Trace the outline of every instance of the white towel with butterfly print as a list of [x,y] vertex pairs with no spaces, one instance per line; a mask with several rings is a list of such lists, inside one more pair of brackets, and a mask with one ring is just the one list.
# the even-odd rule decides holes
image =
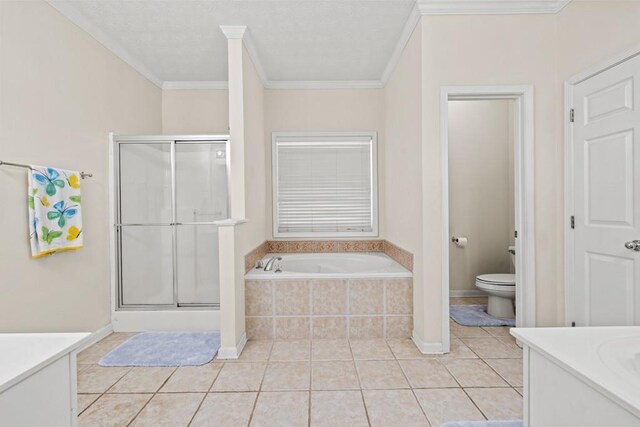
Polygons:
[[31,250],[33,258],[37,258],[60,251],[79,249],[83,246],[80,181],[80,172],[33,165],[29,174],[29,215]]

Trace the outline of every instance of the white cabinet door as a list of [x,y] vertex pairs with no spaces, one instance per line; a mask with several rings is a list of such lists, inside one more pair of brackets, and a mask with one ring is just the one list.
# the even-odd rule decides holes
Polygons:
[[573,95],[574,116],[573,131],[573,183],[575,220],[574,241],[574,272],[573,295],[568,296],[573,304],[574,323],[578,326],[640,325],[640,252],[625,247],[625,243],[640,239],[640,113],[638,109],[640,100],[640,57],[636,57],[575,85]]

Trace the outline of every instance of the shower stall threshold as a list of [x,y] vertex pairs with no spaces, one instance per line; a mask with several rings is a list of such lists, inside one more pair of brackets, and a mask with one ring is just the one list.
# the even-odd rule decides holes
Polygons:
[[190,308],[192,309],[183,308],[175,310],[120,310],[112,313],[112,323],[114,332],[133,332],[156,331],[220,331],[220,309],[214,309]]

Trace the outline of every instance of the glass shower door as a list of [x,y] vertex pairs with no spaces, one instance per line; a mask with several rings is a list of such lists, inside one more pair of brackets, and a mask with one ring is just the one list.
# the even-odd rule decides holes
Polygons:
[[171,156],[171,143],[146,143],[144,144],[120,144],[118,153],[119,169],[118,191],[119,195],[119,224],[116,228],[120,249],[119,254],[120,304],[127,306],[174,305],[173,230]]
[[179,306],[208,305],[219,305],[218,227],[212,223],[228,217],[228,193],[225,143],[214,143],[210,142],[188,143],[177,141],[175,147],[176,183],[176,222],[177,244],[177,302]]
[[169,308],[201,306],[214,307],[219,305],[218,228],[214,222],[228,217],[228,197],[226,155],[226,143],[222,141],[172,141],[152,142],[131,137],[126,141],[116,141],[117,171],[117,207],[116,218],[118,277],[118,299],[120,308]]

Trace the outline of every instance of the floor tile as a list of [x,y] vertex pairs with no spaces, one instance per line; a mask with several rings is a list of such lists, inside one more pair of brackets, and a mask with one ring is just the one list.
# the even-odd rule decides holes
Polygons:
[[310,362],[270,362],[267,366],[261,390],[266,391],[284,391],[309,390],[310,386]]
[[132,337],[139,334],[138,332],[114,332],[109,335],[100,341],[99,340],[99,344],[112,344],[117,346],[123,343]]
[[481,421],[486,419],[472,401],[462,389],[458,388],[449,388],[447,389],[425,389],[415,390],[414,392],[428,419],[433,426],[439,426],[444,423],[454,421]]
[[236,426],[244,426],[248,425],[257,395],[258,394],[254,392],[232,393],[209,393],[204,400],[196,414],[190,427]]
[[204,393],[172,393],[170,394],[156,394],[135,419],[131,426],[139,427],[140,426],[160,426],[173,427],[188,426],[205,395]]
[[488,419],[503,420],[513,420],[522,419],[522,413],[523,407],[522,398],[517,391],[511,388],[469,388],[465,390],[471,398]]
[[368,422],[363,401],[362,395],[360,391],[313,391],[311,394],[311,427],[364,427],[368,426]]
[[495,337],[510,337],[510,331],[511,327],[481,327],[492,336]]
[[245,363],[225,363],[211,388],[211,391],[258,391],[260,387],[264,374],[266,363],[260,362],[249,362]]
[[522,359],[487,359],[486,363],[490,366],[504,379],[513,387],[521,387],[523,384],[523,363]]
[[117,343],[109,342],[104,343],[100,342],[78,353],[77,358],[77,364],[97,364],[101,358],[107,354],[117,346]]
[[461,338],[462,342],[466,345],[481,358],[522,358],[522,352],[519,348],[515,348],[504,343],[498,339],[493,337],[487,338]]
[[420,351],[415,344],[411,339],[393,339],[386,342],[392,351],[394,356],[398,359],[412,359],[429,358],[433,355],[426,355],[420,352]]
[[222,363],[209,363],[201,366],[186,366],[178,367],[169,378],[159,392],[207,392],[210,388],[222,367]]
[[522,387],[516,387],[515,390],[522,396],[523,396],[523,392],[524,392]]
[[459,324],[454,321],[450,321],[450,331],[451,335],[459,338],[468,337],[490,337],[491,335],[486,331],[479,327],[472,327],[464,326]]
[[430,426],[411,390],[365,390],[363,393],[369,419],[372,427],[385,426],[383,427],[401,426],[405,427],[414,426]]
[[356,366],[362,389],[393,389],[410,388],[397,361],[356,361]]
[[347,340],[313,340],[311,344],[312,348],[312,360],[351,360],[352,358],[351,349]]
[[310,340],[290,340],[286,341],[275,341],[271,352],[270,361],[287,361],[310,360],[310,352],[311,344]]
[[113,386],[108,391],[108,393],[153,393],[159,390],[160,388],[174,371],[176,367],[134,367]]
[[153,394],[111,394],[113,395],[104,394],[84,412],[79,416],[78,423],[79,427],[119,427],[128,425],[136,415],[151,398]]
[[354,363],[353,361],[321,361],[319,362],[312,362],[312,383],[311,385],[313,390],[359,390],[360,386]]
[[235,360],[228,360],[231,361],[268,361],[274,342],[266,340],[259,341],[249,340],[245,346],[239,358]]
[[103,367],[96,365],[92,365],[78,372],[78,387],[78,393],[103,393],[108,389],[127,373],[132,368],[126,367]]
[[418,360],[403,360],[399,361],[401,367],[410,383],[412,388],[437,388],[458,387],[458,383],[444,366],[439,361],[431,359],[422,359]]
[[445,354],[439,355],[432,355],[432,357],[438,359],[442,360],[461,359],[478,359],[478,355],[477,355],[467,346],[459,339],[455,338],[451,338],[450,343],[450,352]]
[[482,360],[475,360],[458,359],[445,361],[443,363],[459,383],[463,387],[496,387],[507,386],[507,383],[497,374]]
[[78,394],[77,398],[78,404],[78,414],[80,414],[88,407],[100,397],[100,394]]
[[251,426],[260,427],[264,426],[273,427],[299,427],[308,426],[309,404],[309,392],[264,392],[259,394],[251,422]]
[[394,357],[385,340],[379,339],[372,340],[351,340],[350,344],[354,359],[359,360],[380,360],[393,359]]

